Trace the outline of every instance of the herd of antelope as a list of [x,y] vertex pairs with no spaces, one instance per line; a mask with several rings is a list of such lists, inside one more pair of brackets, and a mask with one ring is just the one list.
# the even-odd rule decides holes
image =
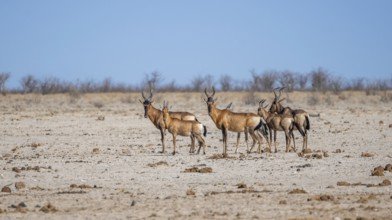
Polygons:
[[[235,152],[237,154],[240,138],[240,134],[244,131],[247,152],[251,153],[257,142],[258,146],[257,151],[261,155],[263,136],[266,140],[267,145],[265,152],[271,152],[272,130],[274,134],[274,140],[275,152],[277,152],[276,131],[284,131],[286,143],[286,152],[296,151],[293,130],[298,130],[303,138],[303,150],[307,149],[307,145],[308,135],[306,131],[310,129],[309,114],[305,111],[299,108],[294,110],[289,107],[283,107],[281,103],[284,99],[280,99],[281,93],[284,88],[278,88],[274,90],[275,97],[269,109],[267,109],[268,105],[264,105],[266,100],[264,99],[259,102],[259,107],[257,113],[244,113],[234,112],[230,110],[231,103],[224,109],[218,109],[215,104],[216,100],[215,96],[215,89],[212,87],[212,93],[209,94],[206,88],[204,92],[207,99],[203,99],[207,103],[208,114],[218,129],[221,130],[223,139],[223,157],[227,156],[228,131],[237,132],[237,142]],[[140,100],[144,107],[144,117],[149,118],[156,128],[160,130],[162,146],[162,153],[165,153],[165,134],[167,130],[173,135],[173,155],[176,155],[176,139],[177,135],[184,136],[189,136],[191,139],[191,144],[190,153],[195,153],[195,142],[197,139],[199,146],[197,153],[199,154],[202,146],[204,155],[206,144],[203,136],[206,137],[207,131],[206,126],[199,122],[194,114],[187,112],[173,112],[168,110],[168,103],[164,102],[162,109],[158,109],[153,106],[153,94],[150,88],[150,94],[147,98],[142,91],[143,101]],[[253,143],[250,150],[248,144],[248,134],[252,137]]]

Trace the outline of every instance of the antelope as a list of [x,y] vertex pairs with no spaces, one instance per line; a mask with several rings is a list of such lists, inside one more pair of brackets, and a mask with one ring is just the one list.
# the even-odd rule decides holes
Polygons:
[[[300,109],[296,109],[294,110],[289,107],[283,107],[281,103],[285,98],[281,99],[280,100],[281,92],[284,88],[283,86],[282,88],[278,88],[274,90],[274,93],[275,97],[272,104],[271,105],[269,112],[273,113],[275,112],[279,114],[286,113],[284,114],[289,114],[293,115],[295,128],[299,131],[303,138],[303,146],[302,150],[303,150],[307,149],[307,145],[308,135],[306,131],[310,129],[310,125],[309,114],[304,110]],[[276,94],[276,90],[279,90],[279,95]]]
[[206,146],[205,141],[202,136],[202,133],[206,138],[207,131],[206,126],[197,121],[181,120],[173,117],[169,114],[168,107],[168,103],[164,103],[163,110],[162,108],[163,118],[164,122],[167,129],[173,136],[173,147],[174,145],[173,153],[174,156],[176,152],[176,139],[177,135],[184,136],[190,136],[191,140],[191,146],[190,153],[194,153],[195,149],[195,139],[197,139],[199,144],[199,148],[196,154],[199,154],[202,146],[203,146],[203,154],[205,154],[205,148]]
[[277,114],[276,112],[272,113],[268,111],[266,109],[268,105],[264,106],[263,105],[265,101],[265,99],[264,99],[259,102],[258,115],[260,115],[266,122],[270,131],[270,136],[269,140],[271,144],[272,140],[272,129],[274,133],[274,136],[275,154],[277,151],[276,136],[276,132],[279,131],[283,131],[285,132],[286,144],[286,152],[290,152],[291,139],[293,140],[294,146],[294,152],[295,150],[295,144],[293,132],[294,124],[294,119],[292,115],[290,114]]
[[[235,154],[237,154],[240,141],[241,132],[238,132],[237,135],[237,140],[236,145]],[[248,133],[246,129],[244,132],[245,134],[245,138],[247,144],[248,137]],[[226,108],[228,110],[230,110],[232,105],[232,102],[228,104]],[[255,141],[254,139],[253,141]]]
[[[164,153],[165,151],[165,136],[166,126],[164,122],[163,117],[162,111],[154,107],[153,104],[152,97],[153,99],[153,94],[150,87],[150,93],[149,97],[146,98],[143,91],[142,92],[142,96],[144,100],[145,101],[139,100],[143,105],[144,107],[144,117],[146,118],[148,117],[153,124],[157,129],[159,129],[161,136],[162,147],[162,151],[159,153]],[[197,121],[196,117],[192,114],[188,112],[169,112],[172,118],[178,118],[176,119],[186,120]]]
[[249,132],[254,142],[250,150],[248,150],[247,135],[246,136],[247,152],[250,153],[255,145],[257,139],[258,143],[258,153],[261,153],[261,149],[262,137],[259,133],[255,131],[261,128],[267,134],[268,130],[264,120],[259,116],[253,113],[237,113],[233,112],[228,109],[220,109],[216,108],[214,96],[216,91],[212,87],[213,92],[210,96],[207,92],[207,89],[205,89],[205,94],[207,97],[206,104],[207,102],[208,113],[218,129],[222,130],[223,142],[223,156],[226,157],[227,155],[227,147],[228,131],[237,132],[237,133],[244,132]]

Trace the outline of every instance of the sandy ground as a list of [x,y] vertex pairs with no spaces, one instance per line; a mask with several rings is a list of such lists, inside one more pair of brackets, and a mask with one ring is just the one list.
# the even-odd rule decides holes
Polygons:
[[[247,153],[243,136],[241,140],[240,153],[234,154],[236,134],[230,133],[229,159],[216,159],[222,152],[221,132],[217,129],[208,115],[206,106],[201,93],[163,93],[155,95],[155,106],[159,107],[165,99],[174,109],[193,112],[208,129],[206,155],[188,154],[190,141],[188,137],[178,137],[178,155],[172,156],[172,136],[167,132],[166,140],[167,152],[161,155],[160,133],[143,114],[143,107],[139,102],[140,94],[112,94],[10,95],[0,97],[0,187],[11,192],[0,192],[0,219],[55,219],[59,218],[78,219],[272,219],[392,219],[392,186],[387,183],[392,180],[392,172],[384,171],[382,176],[371,176],[374,167],[392,164],[392,100],[383,98],[378,94],[366,96],[363,92],[338,94],[290,93],[284,105],[305,109],[311,113],[319,113],[321,117],[311,117],[311,128],[309,132],[309,147],[313,152],[302,157],[296,153],[284,153],[284,133],[278,133],[279,152],[268,154]],[[217,106],[222,108],[232,101],[235,111],[257,112],[257,104],[245,104],[251,95],[244,93],[217,93]],[[256,99],[264,98],[272,102],[272,94],[255,94]],[[302,149],[302,137],[295,131],[297,148]]]

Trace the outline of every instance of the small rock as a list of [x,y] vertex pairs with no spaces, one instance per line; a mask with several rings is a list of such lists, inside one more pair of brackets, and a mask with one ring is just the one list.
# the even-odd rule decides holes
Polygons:
[[17,173],[20,173],[22,171],[17,167],[13,167],[12,170],[13,171]]
[[341,186],[350,186],[351,184],[345,181],[341,181],[336,183],[338,184],[336,185]]
[[56,212],[58,211],[56,207],[55,207],[49,203],[49,204],[46,205],[41,208],[40,211],[44,212],[45,213]]
[[244,183],[241,183],[237,184],[237,186],[239,189],[243,188],[247,188],[247,185]]
[[334,199],[334,197],[330,195],[320,195],[317,200],[322,201],[333,201]]
[[7,186],[4,186],[1,191],[2,192],[11,193],[11,189]]
[[380,183],[380,186],[387,186],[391,185],[391,181],[387,179],[385,179],[385,181],[384,179],[382,183]]
[[278,202],[280,203],[278,204],[286,205],[287,203],[287,201],[286,200],[282,200]]
[[289,194],[302,194],[307,193],[305,190],[301,189],[295,189],[291,191],[290,190]]
[[374,154],[366,152],[362,152],[361,157],[373,157],[374,155]]
[[199,172],[200,173],[212,173],[212,168],[210,167],[204,167],[200,169]]
[[384,169],[386,171],[392,172],[392,164],[387,164]]
[[189,196],[195,196],[196,193],[191,189],[189,189],[186,191],[186,195]]
[[18,190],[25,188],[26,186],[24,182],[16,182],[15,184],[15,188]]
[[371,174],[373,176],[384,176],[384,168],[381,166],[379,166],[375,168],[374,169]]

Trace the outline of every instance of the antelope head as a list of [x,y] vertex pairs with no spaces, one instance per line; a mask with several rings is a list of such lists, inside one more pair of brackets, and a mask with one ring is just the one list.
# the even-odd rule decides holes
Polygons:
[[[280,88],[277,88],[273,90],[275,97],[273,101],[269,110],[269,112],[275,112],[280,113],[283,109],[284,108],[281,103],[286,98],[280,99],[281,93],[282,90],[286,88],[284,87]],[[275,92],[278,90],[279,90],[279,95]]]
[[268,104],[264,106],[264,102],[267,100],[264,99],[260,100],[259,105],[259,107],[257,113],[258,115],[264,118],[268,118],[266,117],[268,112],[267,112],[266,108],[268,107]]
[[153,94],[151,90],[151,87],[150,90],[150,95],[147,99],[146,96],[144,94],[143,90],[142,93],[142,97],[144,101],[140,100],[139,101],[143,104],[144,108],[144,117],[147,118],[149,109],[151,108],[151,104],[154,102],[152,100]]
[[215,91],[214,87],[212,87],[213,92],[212,92],[211,96],[209,93],[208,95],[207,88],[204,90],[206,91],[204,91],[207,98],[207,100],[204,99],[207,104],[208,108],[208,112],[210,116],[211,112],[212,107],[215,105],[215,101],[218,99],[214,99]]

